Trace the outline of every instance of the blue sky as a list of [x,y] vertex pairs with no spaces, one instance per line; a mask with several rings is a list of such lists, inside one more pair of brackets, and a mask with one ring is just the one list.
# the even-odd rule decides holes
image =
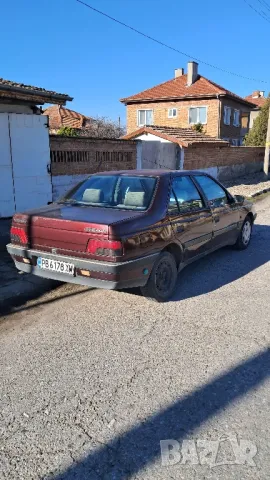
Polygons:
[[[66,106],[90,116],[105,116],[125,122],[125,108],[118,100],[172,78],[175,68],[185,67],[189,58],[171,51],[148,40],[101,16],[73,0],[14,0],[1,3],[1,23],[0,38],[1,46],[0,77],[69,94],[75,99]],[[270,91],[270,71],[269,52],[270,24],[258,15],[242,0],[228,0],[222,3],[211,0],[189,2],[177,0],[86,0],[84,1],[116,18],[191,55],[222,68],[247,76],[265,80],[267,84],[242,79],[201,64],[198,69],[201,74],[240,95],[244,96],[257,89]],[[270,18],[270,0],[265,0],[269,5],[269,10],[256,0],[246,0],[260,11],[264,10]]]

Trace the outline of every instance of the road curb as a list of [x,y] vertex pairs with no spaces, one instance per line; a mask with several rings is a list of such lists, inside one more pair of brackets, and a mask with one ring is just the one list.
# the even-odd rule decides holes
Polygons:
[[262,195],[262,194],[270,192],[270,187],[263,189],[251,195],[250,194],[250,198],[252,198]]

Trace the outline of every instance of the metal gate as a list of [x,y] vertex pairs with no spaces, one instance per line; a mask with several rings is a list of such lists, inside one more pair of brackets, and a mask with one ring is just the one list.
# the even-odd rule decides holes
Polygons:
[[15,114],[0,113],[0,217],[7,217],[13,215],[14,212],[18,212],[45,205],[52,200],[52,187],[51,176],[48,171],[48,167],[50,164],[50,157],[49,136],[47,124],[48,120],[46,116],[27,114]]

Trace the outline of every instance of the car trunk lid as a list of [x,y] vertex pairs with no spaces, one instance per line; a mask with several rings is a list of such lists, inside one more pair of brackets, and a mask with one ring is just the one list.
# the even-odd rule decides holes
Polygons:
[[[125,220],[125,219],[138,216],[139,212],[116,210],[97,207],[91,207],[82,205],[62,204],[53,204],[42,209],[33,210],[21,215],[18,214],[13,217],[13,226],[21,228],[25,231],[28,237],[30,248],[46,252],[57,248],[57,252],[63,254],[71,254],[71,252],[84,253],[87,251],[87,245],[90,238],[109,239],[112,224]],[[92,256],[88,252],[87,256]]]

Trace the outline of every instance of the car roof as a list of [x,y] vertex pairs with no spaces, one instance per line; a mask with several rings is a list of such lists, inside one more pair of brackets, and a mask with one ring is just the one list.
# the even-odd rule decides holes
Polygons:
[[183,176],[187,175],[191,175],[198,174],[205,175],[205,172],[194,170],[177,170],[157,169],[144,169],[140,170],[125,170],[97,172],[92,175],[120,175],[143,176],[167,176],[172,174],[183,175]]

